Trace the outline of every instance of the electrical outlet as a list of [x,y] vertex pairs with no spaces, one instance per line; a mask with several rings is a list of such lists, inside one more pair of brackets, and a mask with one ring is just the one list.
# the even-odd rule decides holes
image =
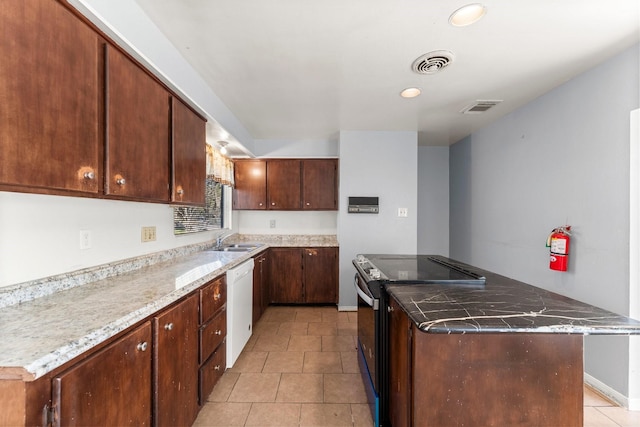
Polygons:
[[398,208],[398,217],[408,217],[408,208]]
[[89,230],[80,230],[79,237],[79,246],[80,250],[84,250],[89,249],[91,248],[92,240],[91,231]]
[[155,241],[156,239],[156,227],[154,226],[145,226],[147,227],[142,227],[141,232],[141,240],[142,242],[146,242]]
[[270,228],[276,228],[276,221],[277,220],[274,219],[270,220]]

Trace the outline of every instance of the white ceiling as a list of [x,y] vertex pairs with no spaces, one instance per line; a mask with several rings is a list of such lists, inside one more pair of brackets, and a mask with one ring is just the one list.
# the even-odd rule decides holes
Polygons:
[[[447,22],[451,13],[469,1],[417,0],[136,0],[143,9],[256,139],[310,140],[335,138],[339,130],[417,130],[421,145],[449,145],[634,44],[640,40],[640,1],[633,0],[486,0],[487,14],[482,20],[468,27],[453,27]],[[456,56],[450,66],[433,75],[418,75],[411,70],[411,63],[422,54],[444,48]],[[476,100],[504,100],[485,114],[463,116],[459,111]],[[420,87],[423,95],[414,99],[401,99],[399,92],[410,85]]]

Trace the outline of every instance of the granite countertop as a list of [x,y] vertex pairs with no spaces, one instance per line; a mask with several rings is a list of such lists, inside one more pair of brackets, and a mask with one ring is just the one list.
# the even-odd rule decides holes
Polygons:
[[[225,240],[225,244],[248,242],[259,242],[259,247],[248,252],[224,252],[211,250],[212,242],[117,262],[0,289],[0,379],[18,379],[31,382],[166,307],[212,280],[271,246],[279,246],[277,239],[260,239],[250,236],[235,234]],[[293,246],[337,246],[336,236],[296,236],[279,239]]]
[[412,285],[388,284],[385,289],[401,306],[421,331],[431,333],[552,333],[579,334],[640,334],[640,322],[582,302],[496,274],[462,264],[461,265],[486,277],[486,283],[484,287],[441,285]]

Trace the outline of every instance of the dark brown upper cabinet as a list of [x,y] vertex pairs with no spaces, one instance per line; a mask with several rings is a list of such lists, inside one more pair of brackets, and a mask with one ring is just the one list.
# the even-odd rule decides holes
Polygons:
[[101,141],[103,93],[102,88],[102,42],[94,31],[56,1],[22,0],[3,3],[0,9],[0,53],[2,60],[0,67],[0,143],[1,147],[0,188],[4,190],[47,193],[66,192],[97,194],[101,189],[102,168]]
[[170,152],[170,96],[167,90],[156,81],[149,74],[121,52],[109,46],[106,57],[106,91],[107,95],[106,122],[106,167],[105,194],[119,198],[148,201],[169,202]]
[[233,208],[237,210],[262,210],[267,209],[266,192],[266,161],[260,160],[243,160],[234,162],[234,169],[235,185],[233,191]]
[[306,159],[302,161],[302,210],[337,210],[338,205],[337,198],[338,191],[337,182],[337,177],[338,159]]
[[205,200],[206,160],[205,140],[206,136],[206,121],[194,112],[177,98],[172,97],[172,186],[171,201],[178,204],[204,206]]
[[276,160],[267,160],[267,186],[268,208],[274,210],[299,210],[301,205],[300,193],[301,189],[301,177],[300,173],[301,161],[296,159],[280,159]]

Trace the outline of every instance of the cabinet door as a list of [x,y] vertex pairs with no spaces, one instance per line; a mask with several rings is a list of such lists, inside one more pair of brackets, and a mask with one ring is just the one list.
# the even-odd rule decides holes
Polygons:
[[304,262],[304,302],[309,303],[337,303],[338,267],[338,248],[306,248],[303,250]]
[[242,160],[234,162],[234,172],[235,186],[233,190],[233,209],[240,210],[259,210],[267,208],[266,195],[267,188],[266,179],[266,175],[267,171],[266,162],[261,160]]
[[100,149],[101,144],[102,92],[100,64],[102,48],[97,34],[57,2],[50,0],[3,1],[0,7],[0,104],[0,139],[1,149],[0,186],[19,186],[22,191],[47,192],[46,188],[91,193],[97,193],[102,172]]
[[410,403],[412,398],[411,389],[411,325],[407,316],[403,310],[392,297],[390,303],[389,326],[389,347],[394,350],[389,352],[389,411],[390,425],[401,427],[411,425],[411,408]]
[[154,386],[154,418],[156,426],[168,426],[191,425],[195,419],[198,411],[198,315],[199,295],[195,294],[184,301],[154,318]]
[[269,303],[268,274],[268,264],[267,251],[255,256],[254,261],[253,288],[253,311],[252,320],[254,325],[257,323],[266,309]]
[[151,324],[147,322],[82,362],[53,379],[53,403],[56,414],[54,425],[59,426],[117,425],[122,426],[126,425],[141,426],[151,424],[151,369],[152,365],[151,336]]
[[267,163],[267,186],[268,208],[274,210],[295,210],[300,209],[301,201],[300,197],[301,193],[300,169],[301,165],[300,160],[287,160],[279,159],[277,160],[269,160]]
[[173,169],[172,180],[172,190],[171,201],[176,203],[203,206],[205,202],[206,156],[205,144],[206,122],[180,101],[173,96],[172,101],[172,165]]
[[302,201],[302,209],[307,210],[337,210],[337,167],[338,163],[337,159],[307,159],[302,161],[302,192],[303,196]]
[[140,67],[118,50],[109,45],[107,52],[106,82],[107,86],[107,108],[106,167],[105,191],[107,195],[143,201],[169,202],[170,152],[170,136],[169,93]]
[[303,292],[302,261],[302,253],[300,248],[270,248],[270,302],[275,303],[304,303]]

